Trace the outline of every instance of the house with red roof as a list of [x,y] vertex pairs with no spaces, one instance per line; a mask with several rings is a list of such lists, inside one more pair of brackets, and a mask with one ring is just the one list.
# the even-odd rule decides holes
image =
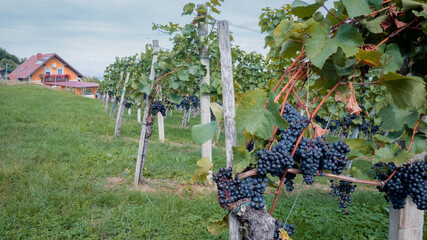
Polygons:
[[17,79],[20,81],[27,81],[31,83],[53,86],[64,89],[71,88],[79,95],[85,95],[86,90],[89,90],[93,92],[93,98],[96,98],[96,94],[99,84],[97,83],[82,82],[78,80],[84,76],[62,58],[55,53],[44,54],[38,53],[32,56],[19,66],[12,72],[8,76],[10,80],[16,81]]
[[59,82],[74,81],[78,81],[79,78],[83,78],[83,75],[74,68],[63,59],[55,53],[44,54],[38,53],[30,57],[25,62],[20,65],[11,73],[9,75],[10,80],[14,80],[27,81],[31,83],[45,84],[47,82]]

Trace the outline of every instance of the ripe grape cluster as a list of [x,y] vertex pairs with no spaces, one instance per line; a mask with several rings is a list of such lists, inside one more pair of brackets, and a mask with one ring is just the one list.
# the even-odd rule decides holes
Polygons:
[[232,169],[230,168],[225,169],[221,168],[217,174],[213,174],[213,178],[217,185],[220,204],[229,204],[245,198],[251,198],[250,207],[257,209],[261,209],[265,207],[266,202],[263,196],[263,194],[268,183],[268,178],[264,178],[256,177],[246,178],[241,180],[236,177],[233,181],[232,174]]
[[390,201],[394,209],[402,209],[405,204],[405,199],[409,194],[419,210],[427,210],[427,162],[422,162],[406,163],[398,169],[393,162],[386,163],[380,162],[373,167],[376,169],[376,178],[382,181],[384,181],[397,169],[395,175],[388,181],[384,187],[377,187],[380,192],[384,192],[386,195],[384,196],[387,201]]
[[156,101],[150,106],[151,113],[154,117],[159,111],[163,116],[166,116],[166,109],[162,102],[160,101]]
[[341,179],[339,183],[336,183],[332,178],[330,181],[331,183],[331,187],[330,185],[331,190],[329,194],[333,197],[339,196],[339,200],[340,206],[342,209],[343,207],[342,212],[346,214],[350,214],[347,209],[348,205],[352,203],[352,199],[350,194],[354,192],[357,186],[350,182],[342,180]]
[[[323,137],[319,137],[315,139],[303,138],[302,139],[293,158],[291,154],[298,139],[304,128],[308,126],[309,122],[308,118],[299,114],[297,110],[290,105],[286,104],[283,115],[284,119],[289,123],[289,128],[285,130],[278,130],[281,137],[278,143],[269,150],[266,148],[261,149],[257,152],[258,158],[258,172],[261,176],[269,173],[274,176],[282,177],[287,168],[291,168],[296,164],[294,163],[299,161],[304,180],[308,184],[314,184],[314,178],[317,174],[318,170],[329,170],[336,174],[341,174],[348,160],[346,156],[350,149],[346,143],[341,140],[332,144]],[[293,179],[295,176],[290,175],[285,182],[288,191],[293,191]]]
[[[369,119],[365,112],[362,111],[359,116],[355,114],[348,114],[341,120],[332,120],[329,125],[327,129],[334,133],[337,131],[342,130],[342,133],[344,136],[348,134],[352,126],[359,128],[360,131],[364,133],[364,135],[370,137],[376,134],[384,135],[385,133],[380,130],[381,124],[376,126],[373,119]],[[315,121],[325,127],[327,122],[319,116],[316,116]],[[360,118],[362,121],[353,121]],[[363,105],[359,106],[363,109]]]
[[126,109],[130,109],[132,107],[132,103],[129,99],[129,97],[126,97],[124,103],[125,110]]
[[295,226],[292,224],[283,224],[281,221],[277,220],[276,221],[275,226],[275,230],[274,234],[273,239],[280,239],[281,234],[280,233],[280,229],[282,229],[287,232],[288,235],[290,236],[296,232],[295,230]]
[[200,102],[198,98],[194,95],[190,95],[189,97],[189,101],[192,103],[194,108],[197,108],[199,106]]
[[181,103],[176,105],[178,109],[179,108],[182,108],[186,110],[189,110],[190,106],[190,101],[188,96],[182,96],[182,100]]
[[258,173],[261,175],[265,175],[269,173],[273,175],[281,178],[287,168],[291,168],[294,164],[294,160],[291,154],[299,136],[302,132],[304,128],[308,126],[309,122],[308,118],[299,114],[295,108],[288,104],[287,103],[284,109],[283,116],[289,124],[289,128],[285,130],[278,130],[278,134],[281,134],[281,138],[278,143],[269,150],[265,148],[260,149],[257,153],[258,157]]

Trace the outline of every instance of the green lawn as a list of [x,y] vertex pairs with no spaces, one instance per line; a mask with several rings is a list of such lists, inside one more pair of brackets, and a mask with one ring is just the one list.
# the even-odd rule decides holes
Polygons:
[[[191,185],[190,180],[201,154],[200,147],[192,143],[190,129],[179,129],[182,115],[176,111],[165,119],[166,143],[159,142],[155,127],[150,142],[144,174],[148,179],[149,190],[132,186],[140,128],[136,120],[136,111],[130,116],[125,115],[120,138],[113,138],[115,122],[104,109],[100,101],[84,98],[65,91],[25,85],[21,86],[0,86],[0,239],[218,239],[227,239],[227,234],[212,236],[206,229],[210,221],[223,217],[226,212],[216,203],[216,193],[210,188],[203,188],[203,193],[197,190],[201,186]],[[388,228],[388,205],[380,194],[370,188],[355,193],[353,202],[349,209],[352,215],[342,215],[337,199],[332,199],[328,193],[328,180],[319,178],[314,188],[304,188],[288,222],[295,223],[297,232],[293,239],[386,239]],[[274,216],[284,221],[294,200],[295,193],[280,195]],[[213,159],[216,168],[225,166],[224,141],[222,137],[218,146],[213,148]],[[118,178],[129,165],[130,175],[120,184],[109,182]],[[194,117],[189,123],[190,127],[200,121]],[[271,207],[273,194],[266,197]],[[363,163],[357,166],[370,166]],[[298,176],[296,185],[301,181]]]

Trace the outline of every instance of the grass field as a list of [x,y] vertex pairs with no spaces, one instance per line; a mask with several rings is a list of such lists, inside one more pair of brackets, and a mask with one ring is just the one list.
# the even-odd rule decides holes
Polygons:
[[[191,184],[190,180],[201,154],[200,147],[191,143],[191,128],[179,129],[181,114],[176,111],[165,119],[166,143],[159,143],[155,128],[150,142],[144,175],[147,179],[147,184],[138,188],[133,187],[132,183],[140,130],[134,110],[132,117],[125,115],[120,138],[113,138],[115,122],[104,109],[100,101],[84,98],[64,91],[24,85],[20,86],[0,86],[0,239],[227,239],[227,233],[213,237],[206,229],[210,222],[222,217],[227,213],[216,203],[216,192],[213,187]],[[337,200],[330,197],[328,179],[317,178],[317,183],[312,187],[304,187],[288,222],[295,224],[297,232],[293,239],[386,239],[388,228],[388,204],[381,195],[370,187],[358,186],[349,210],[352,214],[343,216]],[[281,194],[273,217],[285,221],[297,193]],[[213,148],[213,161],[216,169],[225,166],[224,141],[222,137],[218,146]],[[128,166],[130,173],[120,185],[119,177]],[[357,162],[358,167],[368,169],[371,165],[366,162]],[[189,121],[190,127],[200,121],[195,118]],[[274,195],[268,195],[267,202],[270,207]]]

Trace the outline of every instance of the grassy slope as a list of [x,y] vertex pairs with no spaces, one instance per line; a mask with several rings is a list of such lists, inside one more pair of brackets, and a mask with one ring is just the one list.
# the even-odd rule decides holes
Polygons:
[[[171,191],[143,192],[130,189],[141,124],[126,116],[119,139],[112,138],[115,121],[108,116],[100,102],[84,98],[65,92],[32,86],[8,87],[0,86],[0,239],[24,238],[29,239],[60,239],[69,238],[88,239],[92,238],[131,239],[227,239],[226,234],[214,238],[206,230],[209,220],[220,218],[225,212],[217,205],[215,193],[208,193],[203,195],[191,194],[192,185],[186,185],[187,193],[175,194]],[[386,239],[389,207],[380,194],[369,191],[354,194],[354,201],[349,210],[355,213],[349,216],[341,215],[337,201],[328,197],[327,185],[317,185],[323,190],[303,190],[288,222],[296,224],[297,232],[294,239]],[[189,129],[179,129],[181,115],[176,112],[165,119],[167,143],[158,142],[155,128],[150,145],[144,175],[152,179],[170,179],[186,184],[196,168],[196,162],[200,156],[200,147],[192,144]],[[281,194],[274,216],[284,221],[296,194]],[[108,177],[117,177],[130,165],[131,175],[122,186],[105,187]],[[225,166],[222,139],[219,146],[213,150],[215,166]],[[191,119],[190,125],[196,124],[199,120]],[[267,200],[271,206],[272,195]],[[327,180],[318,180],[327,184]]]

